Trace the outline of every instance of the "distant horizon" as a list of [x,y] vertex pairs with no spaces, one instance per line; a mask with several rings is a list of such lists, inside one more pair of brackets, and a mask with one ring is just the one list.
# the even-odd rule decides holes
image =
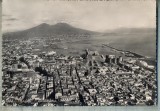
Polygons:
[[41,23],[32,27],[31,27],[24,29],[15,30],[2,32],[3,34],[13,32],[23,31],[26,30],[39,26],[43,24],[46,24],[50,26],[53,26],[60,23],[65,24],[67,24],[75,28],[86,30],[95,32],[104,33],[111,31],[122,29],[156,29],[156,27],[121,27],[113,29],[109,29],[104,31],[95,31],[87,29],[82,29],[84,28],[77,27],[65,22],[60,22],[53,24],[51,24],[43,22],[44,23]]
[[92,31],[101,32],[103,32],[107,30],[112,30],[123,27],[128,28],[152,28],[156,27],[156,1],[154,0],[143,1],[139,0],[137,1],[133,0],[127,1],[129,0],[119,1],[108,1],[102,2],[104,1],[94,2],[84,2],[86,1],[80,2],[63,1],[55,0],[57,1],[39,0],[4,0],[2,3],[2,32],[11,32],[29,29],[42,23],[53,24],[55,24],[61,22],[65,22],[75,27]]

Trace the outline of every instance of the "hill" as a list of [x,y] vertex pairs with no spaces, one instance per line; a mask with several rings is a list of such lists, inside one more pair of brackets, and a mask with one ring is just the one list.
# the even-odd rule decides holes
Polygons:
[[35,37],[50,37],[58,35],[88,35],[86,36],[90,35],[97,34],[97,32],[94,32],[78,28],[76,28],[66,23],[58,23],[54,25],[51,25],[44,23],[42,24],[41,24],[37,26],[23,31],[11,32],[10,32],[3,34],[3,38],[4,37],[15,39],[25,39]]

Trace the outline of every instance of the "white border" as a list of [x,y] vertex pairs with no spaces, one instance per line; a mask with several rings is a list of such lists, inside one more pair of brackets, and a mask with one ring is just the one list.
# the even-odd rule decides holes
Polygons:
[[[158,102],[157,106],[75,106],[57,107],[59,106],[53,107],[25,107],[27,106],[21,107],[8,106],[6,107],[1,105],[1,102],[0,105],[0,111],[160,111],[160,96],[158,95]],[[157,66],[158,70],[157,71],[157,79],[160,79],[160,48],[160,43],[158,43],[157,46]],[[2,34],[1,29],[0,31],[0,56],[1,58],[2,53]],[[158,0],[157,0],[158,10],[158,16],[157,20],[159,21],[160,19],[160,1]],[[2,91],[1,93],[2,85],[2,77],[1,75],[0,77],[0,102],[2,99]],[[2,1],[0,0],[1,1],[0,6],[0,21],[2,21]],[[159,80],[157,84],[158,84],[158,93],[159,95],[160,93],[160,80]],[[160,40],[160,36],[157,32],[157,41],[159,41]],[[0,22],[0,29],[2,28],[2,22]],[[0,70],[1,70],[2,66],[2,64],[0,64]],[[160,22],[158,22],[158,26],[160,26]],[[160,28],[158,28],[158,32],[160,32]],[[0,63],[3,61],[0,58]],[[2,72],[0,72],[0,73],[2,76]]]

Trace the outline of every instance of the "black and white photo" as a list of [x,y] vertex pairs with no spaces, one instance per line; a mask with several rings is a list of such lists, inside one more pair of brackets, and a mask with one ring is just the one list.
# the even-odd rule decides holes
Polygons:
[[156,0],[106,0],[89,1],[85,0],[68,1],[62,0],[3,0],[2,5],[2,31],[3,33],[2,40],[2,106],[153,106],[157,105],[157,72],[156,33]]

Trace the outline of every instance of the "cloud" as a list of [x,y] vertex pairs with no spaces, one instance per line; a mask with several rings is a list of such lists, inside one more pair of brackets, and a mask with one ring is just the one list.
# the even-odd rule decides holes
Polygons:
[[130,28],[143,27],[155,27],[156,25],[156,3],[154,0],[150,0],[146,1],[140,0],[135,1],[135,0],[114,1],[96,2],[73,2],[67,1],[69,2],[59,1],[58,3],[58,0],[54,1],[38,0],[5,0],[2,5],[3,5],[3,15],[10,15],[8,16],[4,16],[2,20],[6,23],[10,22],[9,23],[12,25],[8,26],[4,24],[3,29],[4,30],[10,30],[8,29],[16,30],[25,29],[33,27],[42,23],[43,22],[45,22],[49,24],[54,24],[61,21],[67,22],[73,26],[80,28],[96,31],[100,31],[119,28],[122,27]]
[[7,18],[4,20],[9,21],[17,21],[19,19],[15,18]]
[[12,25],[8,23],[8,24],[5,25],[10,26]]
[[10,17],[12,15],[2,14],[3,17]]

